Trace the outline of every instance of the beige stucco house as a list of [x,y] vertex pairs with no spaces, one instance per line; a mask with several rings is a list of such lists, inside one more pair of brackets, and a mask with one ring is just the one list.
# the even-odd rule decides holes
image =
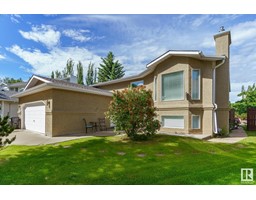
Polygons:
[[177,133],[194,133],[210,135],[218,132],[221,128],[224,132],[229,130],[229,96],[230,88],[229,59],[230,55],[229,51],[229,47],[231,43],[231,36],[229,31],[214,34],[214,38],[216,45],[216,55],[212,56],[206,56],[200,51],[168,51],[148,64],[146,70],[139,74],[134,76],[97,84],[94,87],[111,91],[116,90],[121,90],[131,85],[145,85],[147,89],[153,90],[153,98],[157,109],[158,117],[162,124],[160,132]]
[[104,117],[104,112],[106,112],[110,101],[112,97],[112,93],[108,91],[87,86],[85,86],[62,80],[58,80],[36,75],[33,75],[28,82],[23,92],[22,92],[14,96],[19,98],[19,103],[18,114],[21,120],[21,128],[37,132],[47,136],[56,136],[70,134],[78,134],[86,132],[83,119],[84,118],[89,122],[97,122],[99,118]]
[[92,86],[84,86],[61,80],[52,79],[35,75],[31,77],[23,92],[15,95],[19,100],[18,114],[21,119],[21,128],[36,131],[48,136],[57,136],[61,135],[81,133],[85,131],[83,119],[96,122],[99,117],[103,117],[112,98],[112,91],[125,89],[130,85],[144,85],[153,91],[153,99],[157,108],[158,118],[161,122],[161,127],[160,132],[175,133],[203,134],[208,135],[215,133],[220,129],[229,131],[229,96],[230,86],[229,63],[229,47],[231,43],[231,36],[229,31],[217,33],[214,37],[216,45],[216,55],[212,56],[206,56],[200,51],[168,51],[148,64],[146,70],[137,75],[107,82],[96,84]]

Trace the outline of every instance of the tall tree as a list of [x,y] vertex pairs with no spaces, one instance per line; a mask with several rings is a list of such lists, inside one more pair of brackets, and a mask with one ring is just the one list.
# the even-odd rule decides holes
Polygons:
[[246,92],[243,84],[242,86],[240,95],[242,96],[242,99],[244,99]]
[[56,78],[55,77],[54,71],[52,71],[51,76],[52,79]]
[[66,66],[62,72],[63,79],[64,78],[66,78],[71,75],[74,75],[74,68],[73,70],[74,66],[74,62],[72,58],[71,58],[67,60]]
[[93,84],[97,83],[97,68],[95,68],[94,75],[94,77]]
[[94,82],[94,68],[93,70],[94,66],[94,63],[92,63],[90,62],[88,66],[87,74],[86,79],[86,84],[88,85],[92,85]]
[[77,65],[77,82],[78,84],[82,84],[83,85],[84,84],[83,79],[83,66],[80,60]]
[[102,59],[102,63],[99,65],[101,66],[99,69],[98,76],[98,80],[99,82],[103,82],[107,81],[121,78],[124,76],[125,72],[123,68],[124,68],[121,63],[120,64],[118,60],[115,61],[115,58],[112,52],[109,52],[106,58],[100,58]]
[[62,78],[62,75],[60,71],[56,70],[55,73],[55,78],[60,79]]

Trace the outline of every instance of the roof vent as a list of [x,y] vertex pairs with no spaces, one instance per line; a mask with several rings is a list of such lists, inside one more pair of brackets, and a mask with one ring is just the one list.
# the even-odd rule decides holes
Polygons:
[[225,30],[224,26],[221,26],[219,32],[224,32]]

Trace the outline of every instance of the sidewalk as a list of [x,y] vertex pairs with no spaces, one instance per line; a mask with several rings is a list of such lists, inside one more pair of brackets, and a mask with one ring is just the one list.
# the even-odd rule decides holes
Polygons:
[[246,138],[247,136],[246,132],[244,131],[242,127],[240,127],[237,129],[232,130],[232,131],[229,135],[228,137],[222,138],[213,138],[208,140],[209,142],[224,143],[236,143]]

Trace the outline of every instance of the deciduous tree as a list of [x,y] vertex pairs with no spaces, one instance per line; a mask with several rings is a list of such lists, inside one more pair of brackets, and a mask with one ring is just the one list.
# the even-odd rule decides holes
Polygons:
[[77,65],[77,82],[78,84],[82,84],[83,85],[84,84],[83,79],[83,66],[81,62],[79,61]]

